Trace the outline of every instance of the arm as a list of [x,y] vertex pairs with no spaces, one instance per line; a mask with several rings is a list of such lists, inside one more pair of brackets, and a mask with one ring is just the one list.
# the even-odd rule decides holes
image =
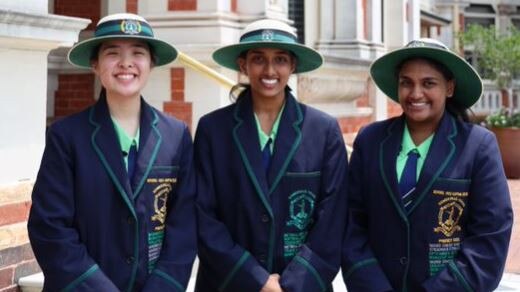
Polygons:
[[348,161],[344,142],[338,125],[335,120],[331,120],[326,139],[326,145],[323,156],[324,158],[321,179],[321,199],[316,204],[313,217],[314,222],[305,243],[297,254],[283,271],[280,282],[282,287],[285,291],[324,291],[329,288],[340,266],[342,236],[346,218],[346,178]]
[[492,291],[497,287],[502,276],[512,229],[513,215],[507,181],[505,177],[498,147],[495,138],[491,134],[487,133],[478,147],[472,174],[468,205],[468,219],[465,229],[466,233],[459,251],[455,259],[436,275],[422,284],[426,291],[438,291],[442,290],[459,291]]
[[174,191],[173,198],[168,205],[165,233],[161,253],[156,266],[149,277],[144,287],[143,291],[184,291],[187,287],[196,253],[196,220],[194,203],[196,190],[195,181],[195,176],[193,164],[193,147],[189,130],[185,127],[182,140],[182,145],[179,149],[180,161],[180,167],[178,177],[178,183]]
[[363,196],[365,191],[363,187],[370,178],[364,178],[364,172],[363,153],[359,142],[362,137],[361,131],[354,143],[354,148],[350,162],[348,188],[348,219],[342,249],[342,268],[343,278],[349,291],[390,291],[393,289],[377,260],[369,244],[367,228],[368,228],[368,216]]
[[235,243],[227,228],[219,219],[217,215],[217,200],[213,180],[213,175],[217,170],[212,168],[211,143],[205,131],[205,119],[200,120],[195,140],[195,160],[197,172],[197,216],[198,222],[199,256],[202,265],[210,268],[212,274],[209,280],[213,281],[212,285],[222,291],[260,291],[268,279],[269,274],[247,250]]
[[75,214],[73,160],[64,138],[59,135],[55,129],[51,127],[48,132],[46,140],[46,145],[37,179],[32,194],[32,204],[28,222],[28,231],[31,244],[36,258],[45,276],[44,290],[59,291],[63,289],[78,291],[119,291],[108,277],[102,272],[94,260],[90,257],[86,248],[80,240],[79,235],[73,224],[73,219]]

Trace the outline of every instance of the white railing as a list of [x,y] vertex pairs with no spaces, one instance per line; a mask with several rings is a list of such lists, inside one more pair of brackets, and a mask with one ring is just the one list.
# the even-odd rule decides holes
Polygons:
[[[488,80],[484,80],[484,88],[483,93],[480,99],[475,103],[471,109],[476,115],[486,115],[497,112],[502,108],[502,94],[501,92],[494,83]],[[513,109],[520,112],[520,86],[514,86],[513,95],[510,99],[509,102],[513,104]]]

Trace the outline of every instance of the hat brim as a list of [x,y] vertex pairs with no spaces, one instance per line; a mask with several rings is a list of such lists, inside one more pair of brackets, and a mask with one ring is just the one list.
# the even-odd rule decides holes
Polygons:
[[296,68],[294,73],[302,73],[314,70],[321,66],[323,62],[323,58],[320,53],[310,48],[300,44],[295,43],[293,44],[282,42],[270,42],[260,41],[258,42],[253,42],[241,43],[227,46],[217,49],[213,54],[213,60],[220,65],[236,71],[240,71],[237,61],[238,58],[242,52],[257,48],[276,48],[292,52],[297,58]]
[[370,69],[370,73],[377,86],[389,97],[399,103],[398,88],[398,78],[396,70],[399,65],[405,60],[416,57],[432,59],[442,64],[451,71],[455,79],[455,89],[452,98],[466,108],[471,107],[481,96],[483,87],[482,82],[478,74],[469,63],[457,55],[446,50],[428,47],[414,47],[410,48],[405,48],[394,51],[387,54],[374,61]]
[[68,59],[71,64],[83,68],[91,68],[91,57],[94,49],[95,49],[102,43],[114,39],[137,39],[146,42],[150,46],[155,58],[154,66],[159,66],[167,64],[175,60],[178,54],[177,50],[173,46],[166,42],[155,38],[140,36],[123,35],[121,36],[113,36],[97,37],[85,40],[72,47],[68,54]]

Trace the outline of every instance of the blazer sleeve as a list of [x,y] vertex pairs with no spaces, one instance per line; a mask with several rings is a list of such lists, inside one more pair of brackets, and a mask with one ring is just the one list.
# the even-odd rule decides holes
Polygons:
[[326,143],[323,152],[324,161],[322,163],[321,175],[320,198],[315,207],[313,224],[309,232],[306,242],[284,270],[281,276],[280,283],[284,291],[328,291],[339,269],[341,256],[341,245],[346,217],[346,188],[348,161],[346,149],[342,135],[336,120],[331,119],[326,134]]
[[347,225],[342,247],[342,272],[344,281],[347,287],[348,291],[391,291],[393,288],[379,264],[369,244],[368,235],[368,216],[364,201],[363,195],[365,191],[363,186],[370,181],[370,178],[365,178],[365,172],[363,159],[363,155],[375,155],[371,153],[364,154],[360,145],[364,132],[360,132],[354,143],[353,151],[351,155],[350,165],[348,179],[348,216]]
[[495,137],[491,133],[486,131],[477,150],[471,176],[471,183],[468,207],[468,222],[465,228],[466,233],[462,243],[461,248],[456,257],[440,272],[423,283],[423,287],[428,291],[493,291],[498,285],[504,269],[512,229],[513,215],[511,201],[506,178],[504,173],[499,150]]
[[206,132],[206,118],[200,120],[195,139],[195,160],[197,180],[197,206],[199,258],[202,264],[210,268],[213,274],[210,280],[214,281],[211,286],[218,287],[218,291],[259,291],[264,285],[268,278],[269,274],[249,252],[235,242],[224,224],[219,219],[216,213],[217,207],[217,200],[213,180],[213,174],[218,170],[213,169],[211,153],[211,142]]
[[45,276],[44,290],[51,291],[119,291],[89,255],[86,248],[80,240],[79,235],[73,225],[73,219],[75,214],[73,161],[69,145],[64,137],[52,127],[47,131],[46,144],[39,172],[32,192],[32,204],[28,221],[28,234],[36,258]]
[[146,282],[142,291],[185,291],[190,278],[192,266],[196,255],[197,244],[196,231],[195,200],[196,191],[194,167],[193,164],[193,146],[190,133],[185,125],[182,140],[182,145],[179,149],[180,161],[180,166],[178,178],[178,183],[174,192],[173,200],[169,205],[167,214],[165,234],[161,253],[154,269]]

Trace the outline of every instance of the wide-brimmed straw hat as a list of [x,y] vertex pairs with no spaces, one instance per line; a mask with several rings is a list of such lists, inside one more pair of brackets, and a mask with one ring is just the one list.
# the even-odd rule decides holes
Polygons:
[[240,71],[237,60],[242,53],[251,49],[260,48],[276,48],[292,52],[297,58],[295,73],[301,73],[313,70],[321,66],[323,62],[322,56],[315,50],[302,44],[298,43],[297,36],[292,28],[288,25],[280,21],[269,19],[262,19],[254,22],[246,26],[241,35],[239,43],[223,47],[216,50],[213,54],[213,59],[219,64],[223,66],[236,71]]
[[91,68],[91,60],[93,56],[97,51],[102,42],[114,39],[136,39],[144,41],[149,45],[154,57],[154,65],[158,66],[170,63],[177,57],[177,50],[170,44],[155,37],[152,29],[148,22],[142,17],[134,14],[126,13],[119,13],[106,16],[99,20],[95,30],[94,37],[78,43],[69,51],[68,58],[70,63],[79,67],[87,68]]
[[390,52],[374,61],[370,69],[370,73],[377,86],[389,97],[398,102],[398,75],[397,68],[405,61],[412,58],[424,58],[433,60],[445,66],[453,74],[455,81],[455,89],[452,98],[461,105],[467,108],[471,107],[480,97],[482,93],[482,82],[478,74],[471,65],[462,58],[448,49],[449,48],[439,41],[427,38],[421,38],[410,42],[403,48]]

